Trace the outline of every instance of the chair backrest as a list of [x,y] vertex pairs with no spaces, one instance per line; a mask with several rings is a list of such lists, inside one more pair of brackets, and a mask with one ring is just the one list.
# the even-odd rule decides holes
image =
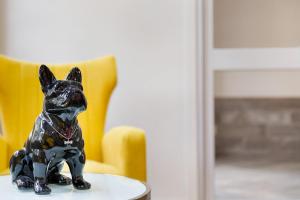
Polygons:
[[[0,55],[0,118],[2,126],[3,137],[8,142],[9,146],[8,150],[9,156],[15,151],[22,148],[33,126],[35,120],[41,111],[44,96],[41,90],[38,74],[40,64],[25,62],[11,59]],[[110,96],[116,84],[116,65],[114,57],[108,56],[106,57],[77,63],[56,65],[44,63],[51,69],[57,79],[64,79],[67,75],[71,68],[75,66],[79,67],[82,73],[84,93],[86,97],[88,104],[87,110],[78,116],[79,122],[82,129],[85,143],[86,158],[101,161],[102,148],[101,145],[107,108]]]

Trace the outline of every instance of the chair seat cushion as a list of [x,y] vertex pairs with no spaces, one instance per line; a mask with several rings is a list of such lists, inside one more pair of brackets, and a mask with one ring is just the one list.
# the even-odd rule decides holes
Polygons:
[[[108,174],[121,175],[121,174],[118,169],[111,165],[106,164],[91,160],[87,160],[84,168],[84,172],[87,173],[101,173]],[[8,169],[0,171],[0,175],[7,175],[10,173],[9,170],[10,169]],[[63,172],[67,173],[69,172],[69,168],[67,164],[64,164],[63,171]]]
[[9,168],[6,169],[1,171],[0,172],[0,176],[6,175],[10,174]]
[[[98,162],[93,160],[87,160],[85,165],[84,168],[84,172],[87,173],[99,173],[110,174],[121,175],[119,171],[116,167],[103,163]],[[63,168],[63,172],[69,172],[69,168],[67,164],[65,164]]]

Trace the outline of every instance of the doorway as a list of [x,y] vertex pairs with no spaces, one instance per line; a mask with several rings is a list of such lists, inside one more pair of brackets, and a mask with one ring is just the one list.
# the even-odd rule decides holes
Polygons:
[[300,150],[300,92],[299,88],[300,82],[300,70],[265,70],[261,71],[218,71],[214,73],[215,93],[215,153],[216,157],[215,168],[215,200],[253,199],[276,200],[294,200],[299,199],[300,193],[300,158],[299,154]]

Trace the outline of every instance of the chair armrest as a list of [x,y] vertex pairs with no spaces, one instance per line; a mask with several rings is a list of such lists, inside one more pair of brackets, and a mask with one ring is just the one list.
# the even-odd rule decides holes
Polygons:
[[4,138],[0,136],[0,171],[4,170],[8,167],[7,152],[7,145],[6,141],[3,139]]
[[115,128],[111,129],[108,133],[104,135],[103,142],[103,156],[104,162],[112,165],[116,167],[120,170],[122,175],[143,181],[146,181],[146,149],[145,132],[142,130],[137,128],[125,126]]

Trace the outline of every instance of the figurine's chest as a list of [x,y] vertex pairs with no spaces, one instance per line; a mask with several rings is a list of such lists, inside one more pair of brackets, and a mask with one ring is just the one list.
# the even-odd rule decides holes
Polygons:
[[76,156],[81,153],[80,149],[76,148],[78,147],[66,146],[68,147],[54,147],[50,149],[46,150],[44,150],[47,160],[52,161],[56,161],[65,160],[73,157]]
[[67,138],[53,130],[48,130],[43,136],[41,140],[41,142],[45,148],[50,149],[50,148],[59,147],[63,150],[69,147],[77,147],[79,148],[83,145],[80,143],[84,142],[82,140],[81,133],[80,135],[79,131],[75,132],[69,137]]
[[83,145],[81,130],[79,126],[74,127],[73,129],[69,129],[65,132],[59,131],[57,130],[53,127],[49,126],[49,124],[43,124],[43,126],[36,126],[29,138],[30,148],[35,149],[42,149],[46,150],[51,149],[55,147],[67,148],[68,146],[81,148]]

